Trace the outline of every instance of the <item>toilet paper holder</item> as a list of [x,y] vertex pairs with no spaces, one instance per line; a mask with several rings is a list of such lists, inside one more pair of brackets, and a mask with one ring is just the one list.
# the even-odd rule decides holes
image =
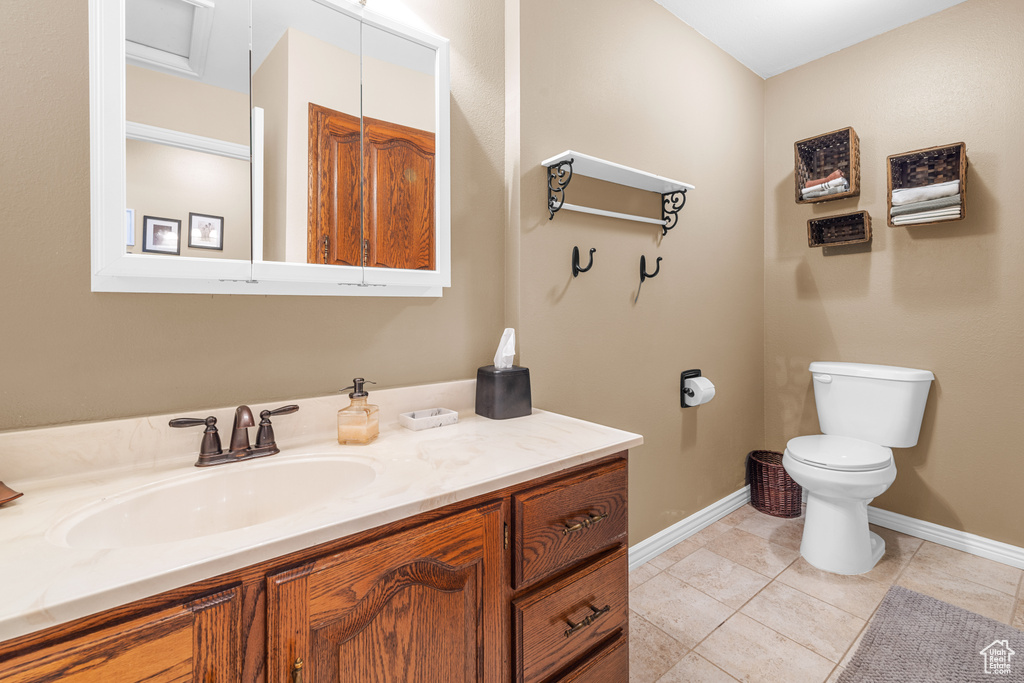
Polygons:
[[686,379],[690,378],[701,377],[702,374],[700,369],[693,369],[681,372],[680,385],[680,400],[682,408],[696,407],[697,406],[688,405],[685,398],[693,396],[693,391],[685,386]]

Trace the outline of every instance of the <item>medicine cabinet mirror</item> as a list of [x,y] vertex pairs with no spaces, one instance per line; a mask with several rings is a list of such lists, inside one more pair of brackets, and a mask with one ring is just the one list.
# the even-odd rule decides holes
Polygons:
[[448,41],[400,24],[344,0],[90,0],[92,235],[92,291],[409,296],[439,296],[450,283],[450,193]]

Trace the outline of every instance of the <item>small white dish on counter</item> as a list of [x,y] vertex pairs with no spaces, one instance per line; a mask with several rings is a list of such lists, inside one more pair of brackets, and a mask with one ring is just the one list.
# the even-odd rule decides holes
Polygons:
[[458,412],[444,408],[434,408],[430,409],[422,410],[399,414],[399,422],[403,427],[415,431],[444,426],[454,424],[458,422]]

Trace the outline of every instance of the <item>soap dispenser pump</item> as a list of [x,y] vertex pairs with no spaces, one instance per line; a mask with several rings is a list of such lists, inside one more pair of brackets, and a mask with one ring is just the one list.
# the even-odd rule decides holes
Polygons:
[[349,395],[351,402],[347,407],[338,411],[338,444],[368,444],[379,436],[379,410],[378,405],[367,404],[368,392],[364,390],[364,383],[375,384],[362,378],[353,378],[353,385],[342,390],[354,390]]

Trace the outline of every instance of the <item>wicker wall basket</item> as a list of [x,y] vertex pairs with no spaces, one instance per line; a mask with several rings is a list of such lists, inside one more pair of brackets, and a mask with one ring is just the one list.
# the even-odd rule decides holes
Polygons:
[[759,511],[776,517],[787,518],[799,517],[802,513],[802,488],[785,471],[782,464],[783,455],[779,452],[763,450],[755,450],[748,453],[747,466],[747,479],[750,486],[751,504]]
[[966,217],[967,192],[967,176],[968,162],[965,143],[961,142],[888,156],[889,173],[888,178],[887,223],[889,227],[899,227],[892,220],[892,190],[902,188],[915,188],[956,180],[960,181],[961,210],[959,216],[951,217],[923,223],[918,223],[903,227],[961,220]]
[[[799,141],[794,143],[795,161],[795,197],[798,204],[818,203],[860,195],[859,139],[853,128],[849,127]],[[826,195],[808,199],[803,199],[801,191],[809,180],[824,178],[837,170],[843,172],[849,183],[849,189],[845,192]]]
[[808,247],[840,246],[867,243],[871,241],[871,225],[870,216],[867,211],[853,213],[808,220]]

